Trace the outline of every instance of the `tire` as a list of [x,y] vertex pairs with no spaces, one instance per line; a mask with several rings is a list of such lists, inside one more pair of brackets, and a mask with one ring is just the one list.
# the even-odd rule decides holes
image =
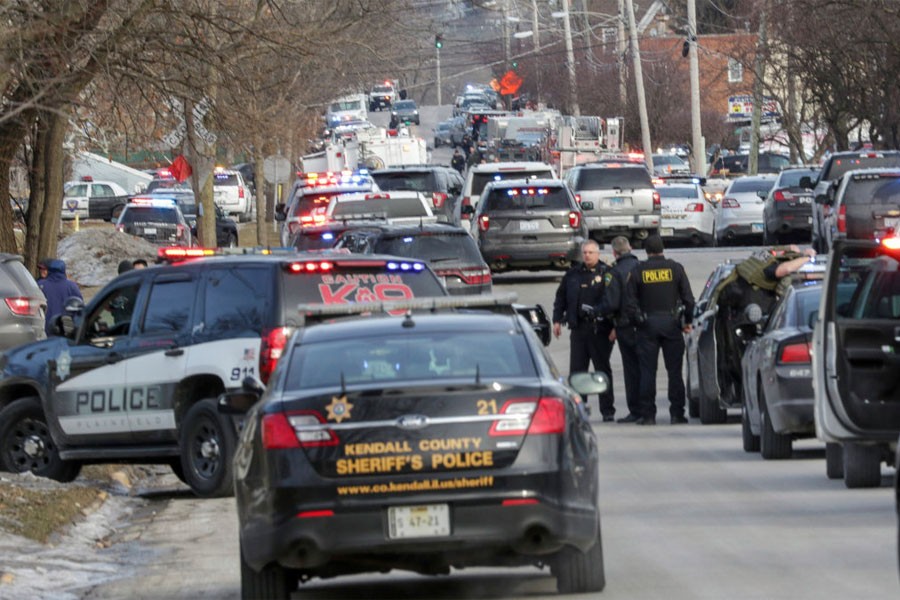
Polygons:
[[187,484],[185,477],[183,468],[180,459],[176,459],[168,463],[174,475],[183,483]]
[[701,399],[699,403],[699,417],[702,424],[720,424],[725,423],[727,416],[727,411],[719,406],[718,400],[710,401],[706,399]]
[[765,402],[762,390],[760,390],[760,427],[761,431],[760,442],[760,450],[761,454],[764,459],[786,459],[791,457],[792,453],[792,438],[788,435],[780,434],[774,431],[768,411]]
[[557,589],[559,593],[567,594],[597,592],[603,591],[605,584],[605,577],[602,547],[602,538],[599,524],[595,543],[587,552],[583,552],[571,546],[566,546],[556,554],[551,571],[557,578]]
[[843,450],[840,444],[836,443],[826,443],[825,451],[826,465],[826,474],[829,479],[842,479],[844,476],[844,462]]
[[240,552],[241,594],[242,600],[289,600],[291,595],[297,588],[298,578],[292,571],[274,563],[267,565],[259,572],[252,569],[243,558],[243,551]]
[[844,467],[844,483],[847,488],[868,488],[881,487],[881,447],[876,445],[865,445],[853,443],[844,443],[843,447]]
[[684,376],[685,388],[685,392],[688,408],[688,415],[692,418],[698,418],[699,414],[699,403],[696,395],[691,393],[692,383],[690,376],[690,368],[686,360],[685,362],[685,372]]
[[745,404],[742,408],[742,438],[743,450],[748,453],[760,452],[760,436],[753,434],[750,425],[749,411]]
[[15,473],[31,472],[35,475],[62,482],[70,482],[77,478],[81,469],[81,463],[62,460],[59,456],[58,449],[51,435],[40,401],[37,397],[26,397],[10,404],[0,412],[0,462],[5,470]]
[[181,424],[180,437],[181,463],[187,485],[200,497],[221,497],[233,494],[233,474],[232,459],[236,445],[237,438],[234,426],[227,417],[218,413],[215,399],[204,399],[193,405],[187,412]]

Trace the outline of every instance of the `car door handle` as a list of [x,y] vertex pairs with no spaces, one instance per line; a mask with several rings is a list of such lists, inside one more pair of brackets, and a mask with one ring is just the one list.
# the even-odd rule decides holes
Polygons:
[[172,348],[165,351],[165,356],[173,357],[180,356],[184,354],[184,349],[182,348]]

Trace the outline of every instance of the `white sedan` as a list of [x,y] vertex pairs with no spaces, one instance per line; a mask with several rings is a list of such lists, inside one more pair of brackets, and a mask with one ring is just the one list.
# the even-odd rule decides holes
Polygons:
[[775,182],[776,174],[745,176],[733,180],[725,191],[719,206],[716,228],[716,235],[718,243],[727,243],[735,241],[740,238],[754,237],[762,241],[764,230],[764,221],[763,214],[765,202],[765,198]]
[[716,246],[715,228],[717,210],[715,204],[708,200],[701,186],[701,180],[697,178],[685,178],[677,180],[655,181],[655,187],[661,198],[661,215],[660,234],[664,241],[686,241],[696,245]]

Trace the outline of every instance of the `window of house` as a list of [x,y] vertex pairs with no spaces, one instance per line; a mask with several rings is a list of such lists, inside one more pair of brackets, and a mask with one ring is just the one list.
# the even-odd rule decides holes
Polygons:
[[743,79],[743,65],[737,59],[730,58],[728,61],[728,81],[731,83],[741,82]]

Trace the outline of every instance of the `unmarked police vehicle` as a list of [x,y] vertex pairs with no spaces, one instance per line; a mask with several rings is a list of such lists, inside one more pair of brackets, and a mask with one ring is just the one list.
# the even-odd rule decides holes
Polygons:
[[[607,388],[606,374],[572,374],[567,386],[526,322],[511,309],[515,306],[489,295],[336,306],[312,304],[300,308],[309,318],[335,321],[324,325],[308,324],[292,336],[266,390],[252,380],[221,398],[220,410],[247,416],[235,456],[235,489],[239,521],[242,598],[288,599],[300,581],[357,573],[401,569],[432,575],[449,574],[451,567],[532,565],[550,568],[562,593],[600,592],[605,583],[598,495],[598,451],[596,437],[577,393],[603,393]],[[380,316],[401,312],[399,319]],[[441,311],[455,306],[464,312]]]
[[447,295],[444,287],[424,261],[377,256],[310,254],[250,254],[251,248],[215,256],[210,248],[160,248],[160,256],[181,261],[172,265],[129,271],[108,284],[85,308],[79,300],[69,306],[79,314],[60,318],[58,325],[66,335],[20,346],[0,357],[0,461],[6,471],[31,473],[61,481],[71,481],[79,474],[82,464],[115,462],[167,464],[199,496],[223,496],[232,492],[232,456],[238,436],[234,421],[216,410],[216,397],[228,390],[237,389],[248,375],[267,382],[293,330],[303,323],[296,306],[303,301],[336,304]]

